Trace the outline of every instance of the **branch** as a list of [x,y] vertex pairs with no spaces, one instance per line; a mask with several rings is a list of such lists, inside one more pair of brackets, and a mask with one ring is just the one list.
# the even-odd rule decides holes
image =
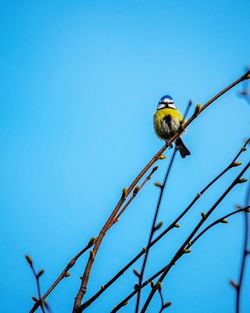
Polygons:
[[[244,237],[243,250],[241,263],[240,268],[240,272],[239,276],[238,283],[234,285],[234,286],[236,290],[236,304],[235,311],[236,313],[240,313],[241,295],[242,288],[244,276],[246,268],[246,262],[247,256],[249,256],[248,244],[249,236],[249,217],[247,213],[247,211],[245,211],[244,216]],[[249,207],[250,201],[250,183],[249,183],[247,192],[246,196],[245,205]]]
[[91,238],[86,246],[77,254],[76,254],[66,266],[62,272],[49,288],[41,298],[41,302],[36,302],[31,309],[30,312],[31,313],[35,312],[40,305],[41,307],[41,304],[55,288],[60,282],[62,280],[65,278],[70,276],[69,269],[73,267],[80,256],[84,254],[90,247],[94,245],[95,240],[94,236],[93,238]]
[[[182,255],[190,252],[191,251],[187,249],[190,243],[191,239],[191,234],[185,241],[181,247],[177,252],[170,262],[164,267],[145,281],[144,282],[141,286],[141,289],[148,285],[150,283],[159,276],[170,270],[175,263]],[[214,210],[218,205],[225,197],[229,191],[233,188],[232,186],[241,176],[247,169],[250,165],[250,162],[237,177],[234,181],[218,200],[216,202],[209,211],[210,212],[212,208]],[[115,313],[116,312],[121,308],[126,305],[131,298],[138,293],[138,288],[134,288],[136,289],[132,292],[117,305],[112,309],[111,313]],[[219,220],[221,220],[227,218],[227,217],[232,216],[236,214],[236,211],[224,216]],[[196,231],[191,233],[193,237],[196,232],[197,232],[201,225],[197,227],[201,222],[199,222],[197,226],[195,228]],[[195,241],[193,239],[192,246],[193,246],[196,241],[201,238],[201,237],[206,232],[202,232],[204,233],[198,237]],[[158,282],[153,286],[157,286],[157,284],[162,282],[159,279]],[[152,287],[152,292],[154,289],[154,293],[157,289]],[[208,212],[204,220],[205,221],[208,216]],[[215,223],[213,226],[218,224],[219,223]],[[249,210],[246,207],[245,210]]]
[[[74,257],[71,260],[67,265],[62,272],[42,297],[43,302],[48,296],[55,288],[59,283],[61,280],[65,278],[70,276],[70,274],[68,270],[73,267],[80,256],[85,252],[92,246],[94,245],[96,238],[92,237],[89,241],[89,242],[86,247],[85,247]],[[152,169],[150,173],[145,179],[141,185],[142,186],[136,186],[133,191],[133,193],[130,198],[124,206],[119,213],[114,219],[110,225],[109,228],[115,223],[119,221],[118,220],[120,216],[125,210],[145,185],[151,178],[152,174],[158,169],[158,165]],[[35,312],[40,305],[40,303],[35,303],[30,311],[30,313],[31,313]]]
[[[169,165],[167,169],[165,177],[162,185],[159,185],[160,189],[160,192],[152,223],[149,237],[143,262],[141,270],[139,277],[139,282],[138,286],[141,286],[144,276],[146,265],[148,259],[149,251],[153,237],[154,234],[157,229],[156,225],[160,207],[162,200],[163,195],[166,185],[169,176],[173,165],[177,150],[176,146],[175,148],[171,158]],[[183,119],[181,123],[180,128],[182,128],[184,122],[187,115],[192,104],[192,101],[189,101],[188,105],[185,112]],[[140,304],[141,291],[140,287],[139,290],[137,295],[136,308],[135,312],[138,313]]]
[[154,234],[157,229],[156,224],[162,198],[169,175],[174,161],[177,150],[177,148],[175,148],[170,161],[164,180],[163,185],[160,185],[160,194],[158,200],[157,206],[155,212],[152,225],[151,228],[149,237],[143,262],[141,271],[139,277],[139,282],[138,284],[139,288],[137,296],[136,307],[136,313],[138,313],[139,309],[141,292],[140,286],[141,286],[143,280],[144,274],[145,269],[149,253],[149,251],[153,237]]
[[[246,146],[250,140],[249,138],[240,149],[239,151],[230,163],[213,179],[199,192],[187,207],[171,224],[154,239],[151,243],[150,247],[154,246],[157,242],[171,230],[179,226],[178,222],[184,217],[193,206],[210,187],[214,184],[224,175],[231,169],[242,164],[240,162],[236,162],[239,157],[246,150]],[[91,297],[91,298],[81,305],[81,311],[87,307],[91,304],[108,288],[126,271],[146,252],[146,248],[144,248],[127,264],[114,276],[105,284],[101,288],[96,294]]]
[[41,306],[41,309],[43,313],[45,313],[45,309],[44,307],[45,303],[44,303],[41,298],[41,293],[40,282],[39,280],[42,275],[43,275],[44,271],[45,270],[40,270],[37,274],[34,268],[33,262],[31,257],[27,255],[25,257],[31,269],[36,281],[37,290],[38,294],[38,300],[36,297],[32,297],[32,298],[36,303],[39,306]]
[[[249,81],[245,81],[247,82],[243,82],[242,87],[243,87],[241,91],[239,92],[239,96],[245,99],[248,104],[250,105],[250,101],[249,86]],[[246,70],[250,70],[250,68],[247,68],[246,66]]]
[[[92,267],[97,253],[104,237],[109,228],[110,224],[120,209],[126,198],[121,197],[114,209],[101,230],[97,238],[93,249],[90,254],[89,258],[86,265],[79,290],[75,298],[73,309],[73,313],[78,313],[81,305],[82,300],[86,292],[87,286],[89,279]],[[188,121],[183,124],[182,129],[175,134],[169,142],[168,145],[163,146],[158,152],[148,163],[138,175],[127,189],[127,195],[131,193],[131,192],[139,181],[145,174],[148,170],[159,158],[166,149],[170,145],[178,138],[183,130],[205,110],[208,106],[225,93],[238,84],[243,81],[250,78],[250,69],[248,72],[235,81],[220,92],[212,98],[199,109]]]
[[242,212],[249,213],[249,210],[250,206],[246,206],[248,207],[238,209],[238,210],[232,212],[227,214],[220,218],[216,220],[210,224],[203,230],[192,240],[191,241],[189,247],[193,246],[194,243],[202,236],[211,228],[220,223],[228,223],[227,218],[234,215],[239,213]]
[[[236,185],[240,183],[245,182],[245,179],[241,180],[241,176],[246,172],[250,165],[250,161],[244,168],[241,172],[232,183],[221,196],[210,209],[207,213],[203,213],[200,221],[179,249],[171,261],[167,266],[162,274],[159,279],[158,282],[162,283],[171,268],[178,259],[185,253],[191,252],[189,250],[190,244],[189,244],[193,237],[207,219],[226,196]],[[153,288],[148,297],[141,311],[141,313],[145,313],[155,293],[155,288]]]
[[[163,311],[173,303],[169,302],[171,301],[165,302],[164,301],[162,290],[162,286],[160,285],[156,287],[158,288],[157,289],[160,297],[161,303],[161,307],[159,313],[163,312]],[[151,282],[151,286],[153,289],[154,285],[153,282]]]
[[120,217],[130,204],[137,195],[145,185],[151,178],[153,174],[158,168],[158,166],[157,166],[153,168],[150,173],[144,180],[141,185],[142,186],[136,186],[134,189],[132,194],[130,198],[124,206],[118,213],[114,218],[109,227],[109,228],[114,225],[118,221]]

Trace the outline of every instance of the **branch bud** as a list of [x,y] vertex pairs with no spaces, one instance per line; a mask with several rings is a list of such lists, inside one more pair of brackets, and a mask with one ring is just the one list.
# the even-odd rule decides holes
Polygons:
[[135,269],[133,269],[133,271],[134,275],[138,277],[139,279],[140,277],[140,273]]
[[201,211],[201,215],[204,220],[206,217],[206,213],[202,212]]
[[191,253],[191,250],[189,249],[184,249],[184,251],[183,249],[184,253]]
[[44,273],[44,270],[43,269],[39,271],[37,275],[37,278],[41,277]]
[[228,220],[227,219],[223,219],[219,222],[224,223],[228,223]]
[[127,195],[127,189],[124,187],[122,191],[122,199],[126,199]]
[[196,106],[195,110],[194,115],[198,115],[201,109],[201,105],[199,102]]
[[239,184],[244,183],[248,181],[248,179],[244,178],[239,178],[237,182]]
[[160,182],[156,182],[153,184],[157,187],[162,188],[163,186]]
[[95,243],[96,237],[92,237],[92,239],[91,237],[88,243],[88,245],[93,245]]
[[133,191],[133,195],[136,196],[140,189],[140,187],[138,186],[136,186]]
[[240,162],[234,162],[232,165],[232,167],[236,167],[242,165],[242,163]]
[[180,224],[176,223],[174,226],[174,227],[179,228],[180,228]]
[[70,272],[66,272],[64,276],[65,277],[69,277],[71,275]]
[[233,288],[238,289],[239,287],[239,285],[235,282],[232,280],[230,280],[230,283]]
[[94,259],[94,253],[92,249],[90,252],[90,258],[93,259]]
[[163,223],[162,221],[160,222],[155,226],[154,231],[156,231],[160,229],[162,227]]
[[161,160],[165,159],[167,157],[165,155],[161,154],[158,159]]
[[167,307],[171,306],[172,302],[169,301],[167,302],[163,305],[163,309],[167,308]]
[[31,267],[33,263],[32,258],[28,255],[25,256],[27,262],[28,262]]
[[159,290],[163,289],[162,288],[161,282],[159,280],[156,285],[156,288]]

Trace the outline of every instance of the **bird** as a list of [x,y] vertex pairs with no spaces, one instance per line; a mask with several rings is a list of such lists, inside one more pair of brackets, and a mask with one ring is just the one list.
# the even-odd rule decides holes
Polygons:
[[[154,130],[158,137],[168,143],[168,140],[172,138],[176,133],[179,129],[181,125],[184,121],[182,114],[178,111],[175,105],[173,98],[169,95],[164,95],[160,100],[158,104],[156,112],[155,112],[153,120],[154,124]],[[176,149],[180,152],[181,157],[184,158],[192,153],[187,148],[180,137],[175,140]]]

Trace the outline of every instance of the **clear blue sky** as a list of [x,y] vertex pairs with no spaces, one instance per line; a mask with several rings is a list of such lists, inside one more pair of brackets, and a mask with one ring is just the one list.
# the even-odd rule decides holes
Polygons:
[[[24,259],[25,254],[32,255],[36,267],[46,269],[41,281],[43,292],[70,259],[91,237],[95,236],[119,198],[122,188],[128,185],[138,172],[162,145],[153,132],[152,117],[159,98],[164,94],[171,94],[180,110],[184,111],[188,99],[203,103],[243,73],[243,68],[250,63],[249,19],[250,1],[244,1],[157,1],[142,0],[134,1],[3,1],[0,6],[1,47],[0,52],[1,73],[0,78],[0,149],[1,260],[0,275],[1,312],[27,312],[31,305],[31,296],[36,295],[35,282]],[[240,85],[215,103],[191,125],[184,139],[192,153],[191,157],[183,160],[177,157],[161,209],[159,220],[163,220],[166,225],[180,213],[196,193],[231,160],[249,133],[250,117],[250,106],[237,96]],[[220,225],[204,237],[193,249],[192,253],[179,262],[164,283],[164,297],[174,303],[169,312],[181,313],[185,312],[200,313],[234,313],[234,292],[227,281],[237,278],[242,244],[242,216],[232,218],[228,225]],[[138,251],[146,243],[159,190],[152,185],[154,181],[162,180],[168,160],[160,162],[160,169],[104,240],[93,269],[88,291],[89,297]],[[177,246],[200,217],[200,211],[206,211],[238,172],[238,167],[229,173],[194,207],[192,212],[183,220],[181,229],[175,230],[152,250],[145,277],[156,271],[171,258]],[[48,299],[54,313],[70,313],[86,259],[84,256],[71,272],[72,277],[64,281]],[[106,313],[132,289],[136,279],[131,270],[85,312]],[[233,209],[236,203],[242,203],[246,186],[241,185],[236,188],[217,209],[210,221]],[[250,271],[248,267],[248,281],[243,291],[243,313],[248,311],[250,306]],[[160,300],[156,297],[148,312],[158,312]],[[122,312],[133,312],[135,302],[131,302]],[[246,161],[250,155],[245,154],[241,161]],[[133,267],[139,269],[141,262]]]

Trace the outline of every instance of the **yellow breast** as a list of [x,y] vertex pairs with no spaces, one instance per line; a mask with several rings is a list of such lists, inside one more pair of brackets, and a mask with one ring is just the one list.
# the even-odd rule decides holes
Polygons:
[[[156,133],[161,139],[166,140],[167,140],[173,136],[176,131],[178,131],[179,126],[183,119],[183,118],[182,114],[176,109],[172,109],[166,108],[165,109],[157,110],[155,114],[154,115],[154,128]],[[168,116],[172,117],[171,118],[171,127],[167,124],[165,118]]]

